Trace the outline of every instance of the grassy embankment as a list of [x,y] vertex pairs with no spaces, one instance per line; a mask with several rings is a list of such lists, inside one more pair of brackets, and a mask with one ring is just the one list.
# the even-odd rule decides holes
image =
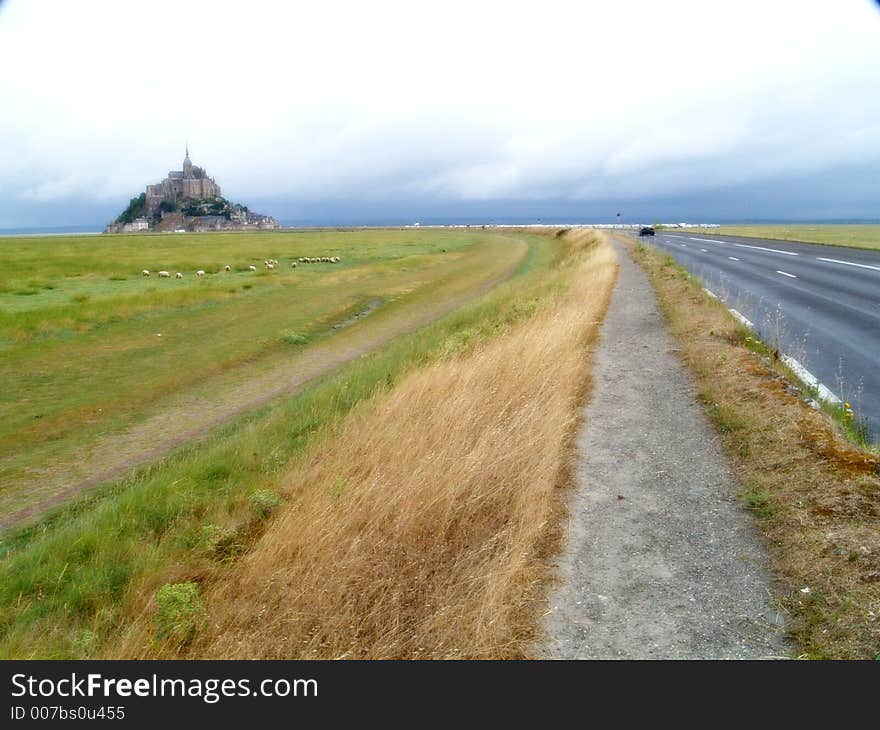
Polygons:
[[152,468],[103,489],[63,509],[42,525],[5,536],[0,561],[0,625],[3,633],[0,654],[7,656],[92,656],[113,650],[122,629],[150,603],[161,585],[186,579],[201,580],[235,563],[258,539],[280,491],[279,484],[293,462],[357,403],[384,389],[390,389],[408,372],[432,360],[469,347],[473,342],[505,332],[518,320],[529,316],[561,288],[566,277],[558,271],[551,276],[547,273],[560,254],[558,241],[528,235],[529,254],[518,275],[486,297],[345,367],[310,390],[236,419],[197,446],[186,447]]
[[786,225],[734,225],[708,229],[681,229],[691,233],[706,235],[712,233],[770,239],[785,240],[869,249],[880,249],[880,225],[862,224],[788,224]]
[[[498,259],[503,263],[511,242],[484,234],[459,232],[358,231],[352,232],[57,237],[0,239],[0,378],[5,386],[0,393],[0,508],[7,515],[52,497],[72,481],[84,479],[185,424],[185,420],[208,421],[203,404],[232,398],[241,387],[281,369],[296,367],[295,358],[305,356],[310,344],[331,341],[339,350],[366,329],[376,337],[406,310],[420,311],[428,299],[449,296],[482,280]],[[342,263],[290,266],[291,258],[323,254],[339,254]],[[357,327],[336,330],[332,327],[376,302],[382,305]],[[157,280],[155,271],[159,269],[185,272],[185,279]],[[101,444],[140,424],[132,439],[115,441],[101,451]],[[281,266],[272,273],[262,267],[264,258],[281,259]],[[193,273],[199,267],[209,274],[200,280]],[[154,272],[150,279],[140,276],[143,267]],[[258,265],[258,272],[246,271],[249,264]],[[227,262],[234,271],[222,271]]]
[[779,584],[775,595],[790,618],[789,630],[804,658],[880,658],[880,457],[847,441],[845,431],[827,416],[812,409],[787,389],[796,381],[764,345],[730,315],[722,304],[707,296],[699,283],[670,258],[639,244],[634,255],[647,272],[656,291],[670,329],[696,379],[700,397],[727,450],[743,487],[742,502],[754,512],[768,545]]
[[589,383],[589,353],[616,274],[615,256],[606,243],[595,245],[595,233],[580,232],[563,239],[566,250],[561,265],[510,300],[507,292],[486,313],[505,300],[526,315],[493,327],[495,338],[450,339],[444,358],[407,376],[394,388],[361,405],[331,429],[277,482],[286,504],[253,550],[231,569],[213,571],[199,577],[205,604],[191,600],[176,613],[178,628],[157,644],[153,591],[142,592],[143,614],[137,629],[113,655],[274,658],[522,658],[534,636],[550,556],[557,550],[574,432]]

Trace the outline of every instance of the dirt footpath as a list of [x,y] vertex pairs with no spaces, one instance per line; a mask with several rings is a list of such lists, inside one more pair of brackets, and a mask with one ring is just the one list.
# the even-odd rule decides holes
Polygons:
[[789,656],[790,649],[783,635],[782,622],[770,599],[771,574],[751,516],[735,502],[739,485],[725,462],[719,442],[698,401],[691,379],[675,352],[648,280],[624,249],[616,243],[620,262],[619,278],[594,357],[594,389],[579,442],[578,487],[570,502],[571,515],[567,548],[559,563],[560,586],[550,596],[550,609],[544,620],[546,640],[535,652],[544,658],[755,658]]

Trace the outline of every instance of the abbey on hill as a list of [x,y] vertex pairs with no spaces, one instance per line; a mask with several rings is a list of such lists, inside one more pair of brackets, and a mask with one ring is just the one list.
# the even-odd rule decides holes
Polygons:
[[147,185],[145,192],[130,201],[129,205],[117,219],[106,227],[105,233],[135,232],[148,230],[163,231],[189,231],[271,229],[280,227],[273,217],[253,213],[245,206],[232,203],[222,197],[220,186],[201,168],[192,164],[187,146],[182,170],[169,172],[167,177],[158,184]]

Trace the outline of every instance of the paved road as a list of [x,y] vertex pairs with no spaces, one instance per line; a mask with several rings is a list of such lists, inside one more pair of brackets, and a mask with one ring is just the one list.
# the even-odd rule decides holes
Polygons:
[[592,398],[585,411],[583,430],[578,439],[577,489],[571,498],[569,534],[566,549],[560,560],[560,584],[550,597],[550,610],[544,620],[546,640],[535,651],[542,658],[710,659],[788,656],[791,650],[783,635],[783,622],[770,601],[772,578],[767,554],[757,535],[752,517],[736,503],[735,495],[741,487],[729,468],[716,434],[697,400],[693,382],[675,351],[646,275],[619,247],[620,273],[594,357]]
[[715,235],[709,229],[704,233],[665,232],[639,241],[651,243],[701,278],[705,285],[752,321],[765,341],[774,344],[778,340],[781,351],[796,358],[827,387],[839,397],[849,402],[866,421],[875,441],[880,435],[880,268],[880,252],[793,242]]

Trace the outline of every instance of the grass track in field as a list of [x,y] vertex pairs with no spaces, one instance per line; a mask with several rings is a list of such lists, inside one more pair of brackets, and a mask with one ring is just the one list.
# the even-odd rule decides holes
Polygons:
[[[164,436],[177,423],[179,431],[229,404],[250,381],[296,365],[296,359],[329,337],[343,349],[364,332],[376,337],[433,298],[442,300],[491,276],[497,260],[501,265],[511,242],[490,234],[455,232],[361,232],[218,234],[175,236],[129,236],[0,240],[4,276],[19,283],[39,271],[57,287],[27,298],[29,309],[9,310],[20,296],[0,293],[0,334],[7,342],[0,354],[0,377],[7,386],[0,393],[0,506],[7,513],[26,508],[78,481],[108,468],[107,451],[117,460],[134,457],[138,439],[146,449],[156,438],[147,426],[154,422]],[[221,271],[202,279],[168,280],[144,279],[132,261],[159,261],[171,271],[203,260],[206,271]],[[57,305],[54,298],[67,287],[66,278],[73,278],[80,289],[92,282],[94,298],[80,304]],[[274,272],[222,272],[221,260],[246,269],[247,262],[279,257],[283,264]],[[336,332],[332,327],[377,298],[384,305],[356,326]],[[289,266],[290,258],[327,252],[340,255],[343,263]],[[291,347],[291,334],[304,336],[308,343]],[[107,283],[107,275],[131,279]],[[109,284],[121,289],[108,295]]]

